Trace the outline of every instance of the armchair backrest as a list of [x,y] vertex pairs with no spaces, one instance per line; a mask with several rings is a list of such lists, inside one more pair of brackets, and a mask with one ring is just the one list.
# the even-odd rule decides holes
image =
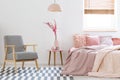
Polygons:
[[[18,52],[24,51],[24,46],[22,38],[20,35],[7,35],[5,36],[4,37],[4,44],[7,45],[15,45],[15,51]],[[8,53],[11,53],[12,52],[12,48],[8,48]]]

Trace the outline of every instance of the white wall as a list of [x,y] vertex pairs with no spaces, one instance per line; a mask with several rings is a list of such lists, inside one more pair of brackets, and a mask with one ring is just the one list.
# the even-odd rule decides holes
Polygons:
[[[25,43],[34,43],[38,44],[37,49],[38,54],[39,52],[39,64],[47,64],[48,58],[48,49],[50,49],[53,44],[54,37],[52,32],[44,23],[44,22],[56,20],[58,27],[58,35],[60,47],[64,50],[63,54],[64,60],[65,62],[65,58],[67,54],[68,49],[71,47],[72,47],[72,35],[76,33],[83,33],[82,30],[82,25],[83,7],[83,0],[74,0],[76,1],[70,0],[57,0],[57,1],[61,6],[63,11],[59,13],[52,13],[47,11],[48,6],[52,3],[53,0],[0,0],[0,56],[1,54],[0,59],[1,63],[2,63],[4,51],[3,46],[3,36],[6,35],[10,34],[11,35],[15,35],[17,34],[22,35]],[[120,37],[120,31],[116,32],[92,32],[92,34],[97,34],[95,33],[102,35],[103,33],[107,35],[111,35]],[[120,12],[118,9],[118,23],[120,20]],[[59,56],[58,54],[58,59],[57,63],[59,63]],[[118,5],[117,8],[119,8],[120,6]],[[118,1],[118,3],[119,5],[120,1]],[[117,25],[120,26],[120,24]]]

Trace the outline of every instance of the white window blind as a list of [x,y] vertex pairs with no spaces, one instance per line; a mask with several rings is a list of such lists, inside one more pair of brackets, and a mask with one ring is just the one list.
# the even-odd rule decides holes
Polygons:
[[85,0],[85,9],[114,9],[114,0]]
[[85,1],[84,4],[84,24],[83,22],[84,26],[84,31],[116,31],[116,27],[115,29],[116,24],[115,11],[114,13],[115,9],[115,6],[114,8],[115,4],[115,0],[83,0]]

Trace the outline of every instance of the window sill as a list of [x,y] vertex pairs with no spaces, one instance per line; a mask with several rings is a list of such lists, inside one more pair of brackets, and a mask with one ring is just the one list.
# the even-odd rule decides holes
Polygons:
[[111,28],[107,29],[109,28],[103,29],[91,29],[93,28],[89,29],[83,29],[84,32],[117,32],[118,30],[118,29],[114,27],[115,28]]

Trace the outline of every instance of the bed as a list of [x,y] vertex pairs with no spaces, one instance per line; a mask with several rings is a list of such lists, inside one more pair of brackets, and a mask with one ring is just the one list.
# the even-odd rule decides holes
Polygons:
[[[104,39],[103,42],[101,42],[99,41],[99,42],[96,42],[94,40],[90,40],[93,41],[93,43],[91,42],[89,40],[90,44],[89,45],[84,45],[84,44],[86,44],[86,42],[84,42],[85,40],[83,40],[83,42],[81,42],[81,43],[84,43],[79,45],[79,48],[77,43],[77,47],[74,46],[73,48],[70,49],[69,53],[68,53],[67,59],[66,59],[66,62],[63,67],[62,74],[74,75],[77,76],[78,75],[86,76],[87,75],[87,76],[95,76],[95,77],[120,77],[120,45],[111,45],[114,44],[114,41],[115,41],[115,44],[116,44],[116,38],[110,38],[110,36],[109,36],[109,39],[111,39],[111,41],[110,40],[108,40],[108,36],[107,39]],[[83,39],[83,35],[81,39]],[[111,41],[112,41],[113,43],[111,44]],[[91,45],[91,43],[95,45]],[[104,43],[104,44],[100,44],[100,43]],[[117,44],[119,43],[119,40]],[[114,41],[112,39],[114,39]],[[96,45],[97,43],[98,45]],[[96,37],[93,37],[96,38]],[[78,36],[77,37],[78,38]],[[105,41],[105,40],[107,40]],[[86,36],[86,35],[85,35]],[[87,36],[88,36],[88,35]],[[88,39],[87,39],[88,40]],[[96,40],[97,41],[97,40]],[[79,42],[80,43],[80,42]],[[88,43],[87,43],[88,44]],[[82,45],[82,46],[81,45]],[[84,46],[83,45],[84,45]]]

